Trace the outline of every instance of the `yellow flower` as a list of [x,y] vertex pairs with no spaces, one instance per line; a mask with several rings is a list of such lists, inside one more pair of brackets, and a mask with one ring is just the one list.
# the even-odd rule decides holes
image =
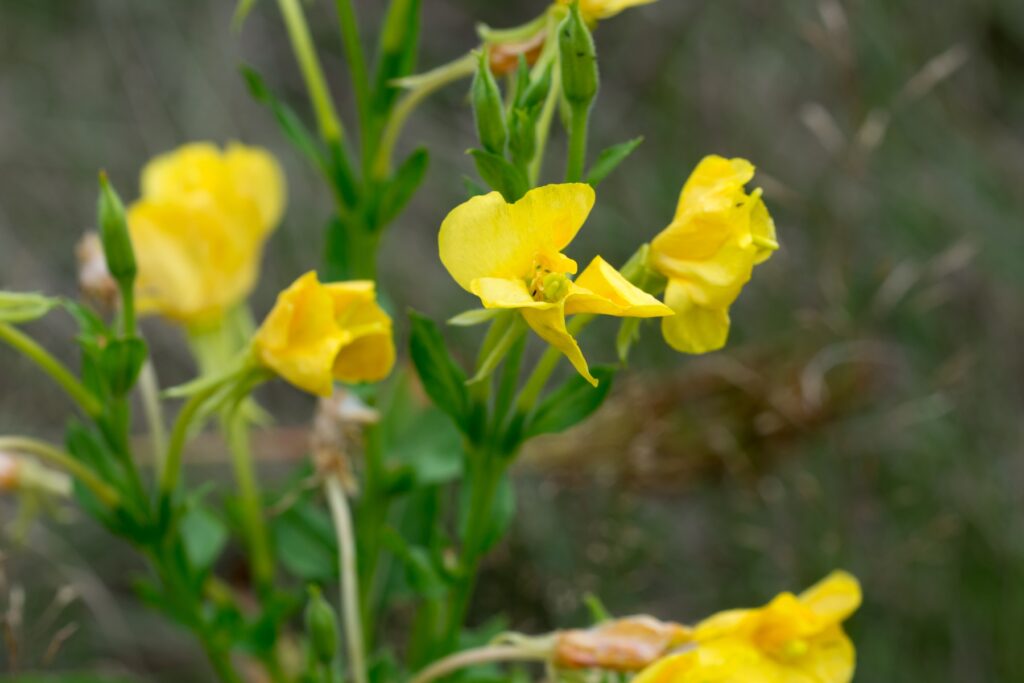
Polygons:
[[784,592],[762,608],[733,610],[714,615],[696,626],[693,636],[696,645],[693,649],[661,659],[640,673],[632,683],[846,683],[852,679],[855,665],[855,650],[840,624],[861,605],[861,593],[858,581],[846,572],[835,572],[799,596]]
[[[652,3],[657,0],[580,0],[580,12],[584,19],[589,23],[609,18],[631,7]],[[567,6],[572,4],[572,0],[558,0],[558,4]]]
[[560,184],[535,188],[514,204],[508,204],[497,191],[473,198],[453,210],[442,223],[439,236],[440,259],[458,284],[479,297],[487,309],[518,309],[528,324],[538,335],[565,355],[584,378],[596,385],[578,345],[566,328],[566,316],[585,313],[638,317],[657,317],[671,314],[671,310],[646,293],[631,284],[616,270],[597,256],[574,282],[569,276],[577,273],[577,263],[562,253],[586,220],[595,200],[593,188],[585,184]]
[[392,334],[392,321],[376,302],[374,282],[370,281],[356,281],[321,284],[315,272],[308,272],[279,295],[277,302],[257,332],[254,342],[255,353],[261,363],[292,384],[313,394],[327,396],[332,393],[334,380],[351,383],[375,381],[385,378],[394,364],[395,350]]
[[709,156],[701,161],[683,188],[674,221],[651,242],[650,266],[669,279],[664,301],[677,314],[661,323],[666,342],[679,351],[698,354],[720,349],[725,344],[730,326],[729,309],[752,274],[754,266],[767,260],[778,247],[774,224],[761,197],[760,188],[747,195],[743,186],[753,178],[755,168],[746,160]]
[[141,313],[158,313],[189,326],[211,325],[247,296],[254,285],[264,241],[280,219],[285,201],[284,177],[274,158],[263,150],[232,144],[223,153],[211,144],[194,143],[151,160],[142,173],[142,197],[128,209],[128,221],[139,269],[137,284],[138,307]]

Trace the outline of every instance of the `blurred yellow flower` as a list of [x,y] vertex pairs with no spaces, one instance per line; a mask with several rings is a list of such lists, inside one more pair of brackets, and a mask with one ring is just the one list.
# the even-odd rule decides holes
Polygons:
[[138,307],[141,313],[157,313],[190,326],[212,325],[248,295],[255,283],[264,240],[276,226],[284,209],[286,191],[283,174],[273,156],[262,150],[231,143],[224,152],[208,143],[193,143],[153,159],[142,172],[142,197],[128,209],[128,220],[139,269],[137,284]]
[[684,652],[666,657],[645,669],[634,679],[632,683],[846,683],[852,679],[855,666],[855,650],[840,624],[861,605],[861,590],[856,578],[844,572],[835,572],[799,596],[784,592],[762,608],[732,610],[715,615],[698,624],[692,636],[697,646]]
[[760,188],[747,195],[743,186],[754,177],[754,168],[747,160],[708,156],[701,161],[683,188],[673,222],[651,242],[650,266],[668,279],[664,302],[677,314],[661,323],[666,342],[681,352],[698,354],[716,350],[725,345],[730,325],[729,309],[752,274],[754,266],[767,260],[778,247],[774,224],[761,197]]
[[[631,7],[653,3],[657,0],[580,0],[580,11],[583,18],[590,23],[609,18]],[[572,4],[573,0],[557,0],[558,4],[567,6]]]
[[637,317],[671,316],[671,310],[632,284],[600,257],[596,257],[574,282],[569,276],[577,272],[577,263],[562,253],[582,226],[595,202],[594,190],[587,184],[561,184],[535,188],[514,204],[508,204],[498,192],[475,197],[454,209],[443,222],[439,236],[440,259],[458,284],[480,298],[486,309],[518,309],[528,324],[539,336],[565,355],[584,378],[596,385],[577,342],[567,330],[565,316],[584,313]]
[[275,305],[257,332],[254,341],[254,350],[261,363],[292,384],[310,393],[328,397],[332,392],[334,380],[351,383],[375,381],[385,378],[394,364],[395,350],[392,334],[392,321],[376,302],[374,282],[370,281],[356,281],[321,284],[315,272],[308,272],[280,294]]

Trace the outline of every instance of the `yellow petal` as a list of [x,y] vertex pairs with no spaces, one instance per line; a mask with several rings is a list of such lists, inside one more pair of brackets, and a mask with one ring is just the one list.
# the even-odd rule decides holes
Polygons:
[[719,211],[733,201],[738,193],[743,193],[743,187],[754,177],[755,167],[747,160],[740,158],[728,159],[715,155],[710,155],[701,160],[685,184],[679,199],[677,209],[677,218],[680,214],[697,209],[704,211]]
[[470,290],[473,281],[482,278],[522,279],[530,277],[538,259],[548,259],[561,265],[561,272],[575,273],[575,264],[560,253],[571,241],[582,226],[594,203],[594,190],[587,184],[546,185],[532,190],[516,203],[510,205],[496,192],[472,198],[449,213],[441,227],[439,235],[439,251],[442,262],[456,281],[465,289]]
[[522,308],[522,315],[531,328],[544,340],[566,356],[575,369],[593,386],[597,386],[598,382],[591,374],[586,361],[578,344],[566,328],[564,301],[560,304],[541,309]]
[[723,347],[727,341],[730,325],[728,309],[705,308],[695,304],[689,293],[690,287],[676,281],[670,281],[666,290],[665,301],[676,315],[662,319],[662,330],[664,338],[671,347],[683,353],[702,354],[717,350]]
[[790,664],[793,668],[798,670],[810,681],[816,683],[847,683],[853,679],[856,658],[853,644],[840,627],[834,626],[810,642],[810,648],[806,654]]
[[340,381],[351,383],[378,381],[387,376],[393,367],[396,353],[393,339],[391,318],[376,302],[373,281],[354,281],[325,285],[334,300],[335,320],[346,334],[346,341],[340,349],[333,367],[334,377]]
[[279,295],[275,305],[256,334],[254,348],[262,363],[292,384],[311,393],[323,396],[331,395],[333,388],[332,370],[340,349],[349,339],[336,322],[332,295],[318,281],[315,272],[309,272]]
[[470,291],[479,297],[485,308],[494,309],[510,309],[523,308],[546,309],[554,307],[556,304],[545,302],[538,302],[532,297],[526,284],[522,279],[480,278],[471,282]]
[[802,593],[799,597],[801,601],[826,623],[838,624],[846,619],[859,608],[862,600],[862,595],[859,582],[853,575],[842,571],[835,571],[827,577]]
[[567,297],[565,306],[566,314],[591,313],[625,317],[657,317],[673,315],[673,311],[655,298],[629,282],[620,272],[598,255],[576,280]]
[[260,245],[247,238],[239,223],[252,220],[253,216],[244,212],[229,214],[202,198],[185,201],[143,199],[129,207],[127,217],[138,264],[137,292],[140,313],[156,312],[184,324],[201,325],[214,321],[248,295],[254,285],[261,253]]
[[831,683],[814,681],[804,678],[798,671],[796,676],[790,677],[790,672],[765,656],[749,642],[742,639],[726,638],[712,643],[699,645],[693,650],[664,658],[646,669],[633,679],[632,683]]
[[[580,5],[580,11],[584,18],[589,22],[606,19],[611,17],[629,8],[652,3],[657,0],[581,0]],[[570,5],[572,0],[558,0],[559,4],[566,5]]]
[[750,216],[750,229],[752,240],[756,250],[755,257],[755,264],[764,263],[779,247],[775,226],[758,189],[754,196]]
[[176,200],[200,191],[217,195],[228,189],[222,163],[220,151],[214,144],[206,142],[198,142],[184,145],[176,149],[153,158],[143,169],[141,179],[142,197],[150,199]]
[[224,155],[224,162],[236,192],[254,202],[258,208],[264,233],[273,229],[281,219],[286,200],[286,184],[283,172],[275,157],[262,148],[250,147],[236,143],[230,143]]

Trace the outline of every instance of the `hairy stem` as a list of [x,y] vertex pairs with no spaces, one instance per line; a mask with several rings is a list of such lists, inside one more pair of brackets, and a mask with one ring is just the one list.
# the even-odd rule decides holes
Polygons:
[[442,678],[452,673],[471,666],[500,662],[533,661],[543,662],[549,658],[547,654],[513,645],[493,645],[469,650],[451,655],[432,664],[417,674],[409,683],[428,683]]
[[353,526],[347,497],[339,477],[331,471],[325,478],[325,490],[337,536],[339,551],[341,605],[348,656],[350,663],[353,683],[368,683],[361,615],[359,604],[359,591]]

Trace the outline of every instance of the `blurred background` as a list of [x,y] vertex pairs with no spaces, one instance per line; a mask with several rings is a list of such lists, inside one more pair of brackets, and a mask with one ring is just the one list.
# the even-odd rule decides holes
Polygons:
[[[535,444],[518,470],[519,516],[509,539],[488,564],[476,608],[479,619],[502,610],[510,627],[532,631],[585,623],[584,594],[594,593],[618,614],[645,612],[686,622],[723,607],[761,603],[782,588],[800,589],[840,566],[861,577],[867,601],[848,627],[858,647],[858,681],[1024,681],[1024,345],[1024,5],[1017,0],[663,0],[602,23],[596,35],[604,82],[593,126],[597,149],[643,133],[647,142],[601,188],[597,209],[570,254],[601,253],[618,264],[669,222],[682,181],[705,153],[744,156],[755,162],[784,247],[759,271],[733,311],[734,332],[728,350],[699,359],[674,355],[651,330],[605,408],[582,429]],[[323,226],[331,210],[326,189],[247,93],[237,67],[252,64],[299,112],[308,113],[302,85],[273,2],[259,3],[240,35],[229,30],[233,3],[222,0],[131,1],[0,0],[0,289],[34,289],[67,295],[76,293],[75,242],[93,223],[97,168],[106,168],[128,200],[136,194],[138,172],[149,157],[190,140],[240,141],[272,148],[287,169],[291,197],[285,223],[272,239],[253,307],[261,317],[280,288],[319,262]],[[34,525],[22,544],[0,535],[0,614],[20,619],[23,646],[17,655],[0,646],[0,669],[101,672],[131,680],[204,680],[205,666],[189,640],[139,605],[130,590],[141,565],[72,507]],[[425,185],[383,244],[382,285],[400,312],[410,305],[440,319],[472,305],[432,256],[440,220],[463,196],[474,129],[461,83],[442,92],[417,113],[402,145],[428,145],[433,160]],[[475,45],[474,23],[516,26],[543,11],[544,1],[425,0],[424,68],[453,59]],[[57,437],[68,408],[59,393],[5,348],[0,350],[0,431]],[[332,6],[318,1],[307,7],[337,98],[351,111]],[[194,372],[180,332],[155,320],[146,323],[164,385],[182,381]],[[280,385],[262,397],[284,428],[304,426],[313,404]],[[71,359],[71,321],[54,314],[31,329]],[[594,326],[585,343],[593,360],[611,360],[613,327]],[[357,2],[366,25],[376,25],[380,2]],[[16,507],[0,501],[0,525],[8,526]]]

